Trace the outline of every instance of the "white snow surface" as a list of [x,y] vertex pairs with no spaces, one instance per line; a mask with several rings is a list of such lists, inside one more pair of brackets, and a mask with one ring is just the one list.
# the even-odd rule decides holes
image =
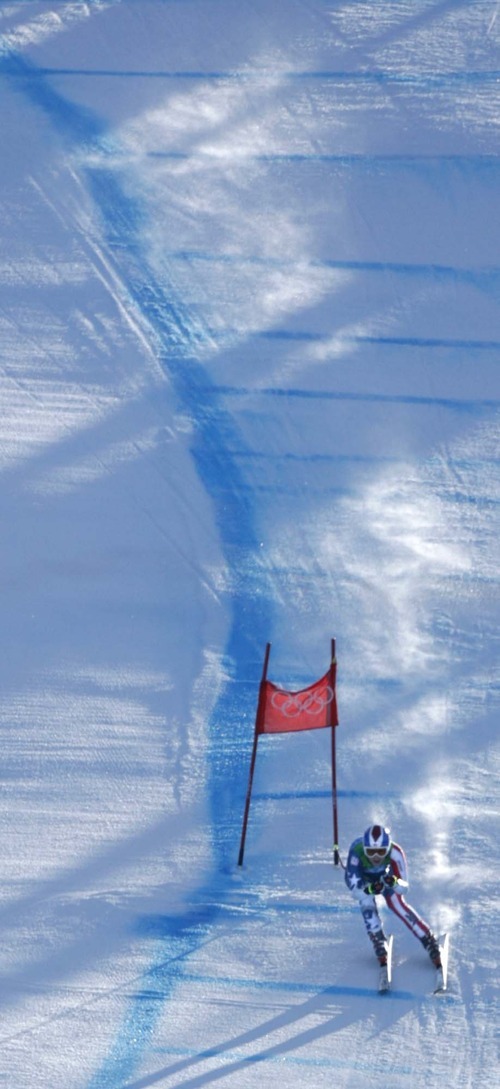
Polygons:
[[[499,1077],[496,1051],[499,647],[500,357],[500,3],[492,0],[7,0],[0,5],[1,148],[0,213],[1,794],[0,1084],[9,1089],[196,1089],[203,1086],[352,1089],[491,1089]],[[410,900],[437,932],[452,933],[448,996],[432,998],[433,970],[415,938],[395,919],[394,989],[388,997],[376,994],[377,967],[357,909],[333,860],[329,730],[260,739],[244,866],[236,866],[265,642],[271,641],[270,679],[297,690],[328,669],[331,636],[337,643],[339,716],[337,747],[341,852],[374,819],[388,823],[410,859]]]

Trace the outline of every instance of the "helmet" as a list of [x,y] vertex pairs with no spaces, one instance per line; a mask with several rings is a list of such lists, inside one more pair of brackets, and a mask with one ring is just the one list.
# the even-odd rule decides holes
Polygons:
[[363,846],[365,855],[369,858],[377,857],[382,858],[389,854],[391,847],[390,829],[377,824],[375,824],[367,828],[363,836]]

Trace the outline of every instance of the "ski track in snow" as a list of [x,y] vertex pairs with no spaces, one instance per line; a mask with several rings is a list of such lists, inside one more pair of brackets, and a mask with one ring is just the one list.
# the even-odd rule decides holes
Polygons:
[[[466,722],[498,704],[498,673],[486,650],[495,633],[495,534],[498,472],[497,429],[495,298],[499,267],[474,255],[465,268],[437,260],[373,260],[329,259],[307,230],[273,201],[261,221],[241,222],[242,209],[257,217],[257,202],[242,187],[246,170],[261,197],[274,170],[310,171],[315,196],[327,166],[351,171],[355,230],[366,220],[360,176],[372,172],[376,205],[381,209],[387,172],[394,168],[407,181],[415,208],[421,183],[435,194],[447,177],[458,208],[478,176],[486,194],[497,181],[497,162],[486,153],[439,156],[439,164],[403,154],[395,161],[285,150],[292,131],[305,141],[323,130],[310,84],[340,82],[345,103],[366,104],[370,83],[382,89],[389,112],[400,85],[410,84],[420,106],[437,94],[440,123],[448,102],[458,102],[462,124],[478,110],[485,132],[493,113],[481,90],[495,79],[480,71],[450,76],[405,70],[405,55],[414,34],[417,57],[430,20],[470,14],[473,5],[422,4],[419,16],[384,3],[366,39],[381,65],[402,42],[392,23],[408,28],[398,71],[290,73],[265,58],[253,70],[161,73],[177,82],[166,119],[164,107],[139,113],[116,130],[63,93],[53,65],[37,65],[16,50],[40,47],[56,26],[51,15],[8,37],[0,70],[58,134],[81,187],[91,197],[100,226],[88,240],[93,265],[131,327],[168,376],[176,408],[190,420],[189,451],[214,510],[226,568],[215,598],[230,599],[230,629],[219,661],[199,679],[198,715],[212,702],[206,752],[211,864],[202,884],[190,890],[187,909],[137,917],[134,937],[153,946],[146,967],[134,979],[121,1027],[86,1089],[140,1089],[160,1083],[193,1088],[226,1079],[249,1086],[276,1062],[286,1084],[353,1083],[368,1073],[380,1085],[450,1085],[487,1085],[474,1051],[482,1024],[473,1012],[479,993],[465,976],[439,1009],[425,1000],[428,975],[399,931],[400,979],[382,1015],[373,1007],[369,959],[357,953],[351,982],[328,983],[325,950],[356,945],[361,923],[333,877],[335,903],[324,904],[328,827],[312,851],[314,821],[297,831],[296,858],[283,829],[297,802],[328,820],[327,791],[290,789],[275,751],[265,749],[262,788],[254,797],[249,866],[242,879],[234,867],[251,726],[263,647],[271,634],[277,650],[270,675],[298,686],[322,671],[321,648],[336,633],[340,646],[343,776],[353,787],[340,792],[348,832],[356,833],[361,813],[379,812],[411,831],[413,821],[433,844],[432,871],[423,887],[440,921],[455,924],[463,944],[475,909],[454,903],[453,887],[466,895],[476,880],[473,841],[466,841],[467,858],[456,860],[452,840],[465,832],[464,804],[488,803],[489,719],[465,742]],[[135,455],[118,443],[97,459],[84,453],[69,475],[47,465],[38,486],[61,494]],[[356,16],[360,38],[371,5],[343,5],[334,13],[318,5],[319,26],[331,25],[344,43]],[[50,384],[21,386],[11,369],[4,370],[8,404],[17,381],[20,421],[28,398],[40,406],[40,427],[51,396]],[[192,1002],[208,1009],[212,1045],[192,1046]],[[325,767],[324,739],[313,738],[310,756],[298,741],[310,783]],[[87,393],[73,407],[82,424],[108,412],[102,396]],[[484,371],[488,395],[474,376],[462,373],[458,393],[450,376],[470,355]],[[57,19],[72,19],[125,4],[63,5]],[[308,84],[298,112],[285,105],[289,86]],[[346,357],[351,365],[336,370],[334,388],[325,390],[325,365]],[[370,759],[369,781],[357,789],[360,747]],[[405,789],[390,775],[394,751],[405,767]],[[298,951],[301,978],[287,979],[291,945]],[[463,783],[464,770],[475,765],[487,789]],[[175,990],[175,1017],[154,1040]],[[467,292],[475,294],[478,317],[468,327]],[[451,1047],[442,1056],[435,1047],[443,1024]],[[45,426],[74,430],[56,411]],[[492,6],[483,7],[489,36],[496,26]],[[351,295],[354,277],[366,317],[361,317]],[[313,5],[296,3],[293,13],[313,18]],[[450,297],[456,302],[456,323],[445,321]],[[288,193],[294,214],[302,207],[291,183]],[[408,352],[404,382],[395,352]],[[446,315],[434,324],[433,293]],[[452,948],[452,970],[458,983],[459,949]],[[382,236],[366,225],[376,255]],[[385,729],[373,734],[372,704]],[[360,350],[367,352],[368,370],[356,369]],[[257,946],[266,969],[261,977],[253,954]],[[177,234],[175,250],[165,246],[169,229]],[[363,420],[368,410],[373,432],[364,437]],[[421,865],[424,856],[418,836],[412,846]],[[336,449],[328,440],[329,430],[339,429]],[[233,184],[239,200],[224,205]],[[403,1036],[397,1025],[410,1006]],[[332,1033],[345,1043],[329,1049]],[[405,420],[413,441],[404,441]],[[472,597],[473,625],[466,618]],[[161,147],[167,134],[174,150]]]

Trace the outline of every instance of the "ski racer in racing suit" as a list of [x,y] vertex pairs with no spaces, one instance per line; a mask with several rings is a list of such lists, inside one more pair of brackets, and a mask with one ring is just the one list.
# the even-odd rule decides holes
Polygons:
[[401,846],[392,840],[388,828],[375,824],[366,829],[365,833],[351,843],[345,870],[345,882],[359,904],[368,935],[373,944],[378,961],[382,966],[387,960],[387,939],[383,929],[375,896],[382,895],[387,905],[406,925],[415,936],[419,939],[437,969],[441,966],[440,954],[438,942],[428,925],[404,899],[403,893],[408,887],[408,869],[405,855]]

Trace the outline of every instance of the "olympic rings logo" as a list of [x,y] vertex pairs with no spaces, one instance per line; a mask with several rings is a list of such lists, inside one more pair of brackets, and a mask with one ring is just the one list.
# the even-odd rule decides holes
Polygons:
[[329,684],[322,693],[312,693],[302,698],[300,693],[293,694],[277,691],[273,692],[271,699],[272,706],[280,713],[289,718],[294,718],[304,713],[314,716],[319,715],[334,700],[334,692]]

